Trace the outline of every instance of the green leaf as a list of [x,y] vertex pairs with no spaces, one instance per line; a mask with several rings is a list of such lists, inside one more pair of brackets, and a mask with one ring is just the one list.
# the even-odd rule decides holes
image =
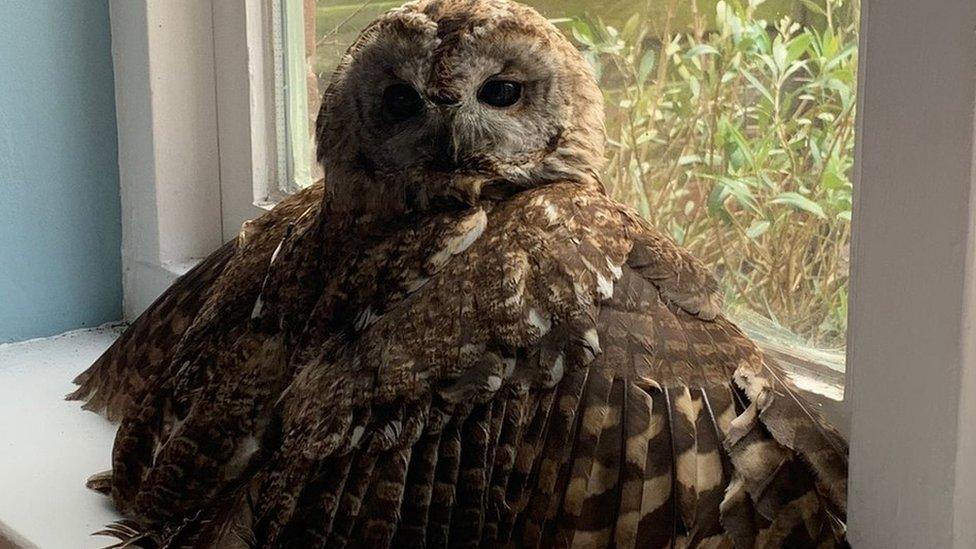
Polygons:
[[850,211],[842,211],[837,214],[837,218],[843,220],[850,222],[852,218],[852,212]]
[[782,73],[781,78],[786,80],[795,73],[800,70],[806,68],[807,64],[806,61],[797,61],[788,65],[784,72]]
[[773,57],[776,67],[782,72],[788,65],[788,51],[779,37],[777,37],[774,42],[773,47]]
[[833,169],[829,168],[824,171],[821,181],[821,186],[826,189],[831,190],[838,190],[844,188],[848,183],[846,177],[839,173]]
[[710,194],[707,202],[709,215],[720,219],[730,226],[732,220],[728,211],[726,210],[724,202],[728,195],[726,187],[719,185],[715,185]]
[[691,57],[709,55],[717,55],[721,52],[713,46],[709,44],[698,44],[686,50],[685,55],[687,57]]
[[815,2],[811,0],[801,0],[804,5],[811,11],[824,17],[827,17],[827,14],[824,8]]
[[856,44],[850,44],[845,47],[834,55],[830,57],[828,62],[824,66],[824,71],[829,71],[834,69],[850,58],[854,57],[857,53],[858,45]]
[[595,44],[594,34],[590,26],[584,21],[578,18],[573,24],[572,31],[574,38],[581,43],[588,46],[594,46]]
[[760,211],[753,194],[746,181],[738,179],[723,177],[719,177],[718,182],[722,190],[719,198],[723,200],[729,196],[733,197],[738,204],[756,213],[760,213]]
[[635,146],[641,146],[646,144],[653,139],[654,135],[651,131],[645,131],[638,135],[635,142]]
[[729,28],[730,19],[734,16],[731,10],[728,6],[725,0],[719,0],[716,5],[716,12],[715,21],[719,31],[724,34]]
[[700,96],[701,86],[699,79],[693,75],[689,75],[688,79],[688,83],[690,91],[691,91],[693,100],[697,101],[698,97]]
[[780,194],[769,203],[774,204],[786,204],[794,207],[798,209],[812,214],[820,218],[826,219],[826,215],[823,209],[819,204],[800,194],[795,192],[785,192]]
[[740,69],[740,73],[751,83],[753,87],[765,97],[771,104],[775,102],[772,94],[767,87],[762,84],[754,75],[744,69]]
[[671,235],[674,241],[679,245],[684,245],[685,233],[684,229],[679,225],[675,224],[671,229]]
[[641,58],[638,68],[638,84],[643,85],[653,69],[654,69],[656,57],[655,50],[650,50],[645,51]]
[[720,122],[720,127],[723,134],[727,136],[735,147],[735,151],[741,154],[746,165],[751,167],[755,165],[755,157],[750,143],[740,130],[726,119],[723,118]]
[[589,63],[594,72],[594,75],[597,81],[601,79],[603,71],[603,64],[600,59],[599,55],[594,51],[591,50],[584,52],[584,57]]
[[746,235],[751,239],[755,239],[767,232],[771,225],[769,221],[763,220],[755,220],[746,231]]
[[787,45],[788,59],[790,63],[794,62],[802,57],[808,50],[813,39],[812,35],[808,33],[803,33],[790,40]]

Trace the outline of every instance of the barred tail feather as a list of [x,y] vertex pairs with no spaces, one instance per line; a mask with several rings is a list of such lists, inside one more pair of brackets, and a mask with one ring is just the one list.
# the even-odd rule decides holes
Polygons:
[[438,459],[427,521],[426,539],[428,546],[447,547],[450,537],[451,514],[456,500],[456,487],[459,472],[462,446],[461,429],[465,417],[455,417],[448,424],[442,434],[438,450]]
[[481,539],[489,471],[489,447],[494,444],[492,437],[492,411],[493,405],[489,403],[476,409],[472,412],[463,426],[462,435],[464,443],[459,469],[455,508],[451,518],[451,536],[449,543],[451,547],[478,547]]
[[[567,461],[561,484],[564,488],[556,490],[564,496],[552,498],[546,511],[551,530],[555,529],[554,519],[559,515],[559,533],[555,542],[559,545],[570,545],[577,543],[593,529],[580,524],[580,520],[598,519],[587,513],[587,505],[593,493],[612,489],[616,481],[611,472],[613,465],[604,466],[600,461],[602,446],[606,444],[608,436],[612,436],[612,429],[620,425],[620,410],[613,410],[620,400],[614,398],[614,381],[611,372],[596,370],[589,377],[582,404],[577,414],[579,424],[571,452],[571,458]],[[611,451],[619,452],[619,445]],[[554,544],[550,540],[546,545]]]
[[403,547],[420,547],[425,545],[428,515],[434,489],[435,474],[438,461],[441,431],[423,434],[412,454],[405,482],[404,495],[400,512],[401,524],[397,529],[394,540],[394,546]]
[[[567,375],[563,380],[554,413],[551,418],[544,449],[533,476],[532,493],[527,502],[527,506],[520,515],[516,527],[519,532],[519,537],[513,537],[513,541],[519,542],[524,546],[536,546],[541,542],[546,519],[550,514],[550,503],[562,493],[557,491],[561,479],[565,479],[563,469],[571,460],[578,423],[586,419],[581,417],[580,403],[587,388],[588,371],[584,369]],[[605,388],[609,391],[609,383]]]
[[[822,440],[814,442],[808,439],[800,446],[781,432],[779,438],[767,423],[767,412],[771,410],[774,423],[780,426],[788,417],[793,429],[789,432],[806,431],[820,432],[820,426],[809,423],[814,420],[807,414],[787,416],[803,403],[787,394],[774,392],[749,393],[756,387],[754,383],[745,387],[745,391],[752,400],[747,409],[732,422],[725,444],[735,471],[732,479],[735,490],[727,489],[722,518],[728,528],[753,521],[753,534],[741,534],[746,538],[755,535],[758,545],[776,547],[787,540],[790,547],[812,547],[828,543],[833,546],[845,546],[842,522],[836,517],[843,516],[843,495],[837,505],[830,488],[831,479],[821,475],[837,471],[815,467],[805,452],[828,453],[834,456],[832,463],[841,463],[846,475],[846,456]],[[747,494],[753,513],[743,504],[743,494]],[[744,384],[737,379],[738,386]]]
[[651,435],[648,445],[644,474],[643,495],[637,537],[639,547],[668,547],[676,540],[678,524],[677,498],[675,494],[674,454],[667,399],[663,390],[651,390]]
[[837,431],[821,418],[818,412],[798,396],[795,389],[775,364],[767,363],[766,370],[770,376],[777,397],[761,412],[761,420],[772,436],[780,443],[798,453],[816,473],[818,481],[824,490],[824,494],[840,513],[846,513],[847,474],[848,470],[847,444]]
[[612,543],[620,505],[623,461],[622,451],[625,446],[624,433],[628,419],[625,415],[626,411],[626,382],[622,379],[612,380],[610,397],[603,415],[602,429],[591,460],[591,464],[584,477],[574,478],[573,482],[586,480],[585,495],[575,521],[575,530],[572,534],[573,545],[579,547],[608,546]]

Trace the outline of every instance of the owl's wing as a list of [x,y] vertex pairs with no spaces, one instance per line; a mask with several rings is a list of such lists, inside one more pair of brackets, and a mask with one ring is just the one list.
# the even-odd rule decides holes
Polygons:
[[[573,448],[556,459],[559,477],[540,492],[539,472],[534,487],[529,466],[519,471],[519,478],[527,478],[527,509],[501,529],[505,539],[520,544],[646,547],[720,545],[723,541],[739,547],[807,547],[840,541],[846,493],[846,443],[807,409],[743,334],[722,315],[708,322],[661,298],[661,292],[629,264],[624,266],[612,299],[601,306],[597,324],[603,353],[590,364],[580,400],[555,412],[561,419],[544,437],[554,451],[566,443]],[[562,504],[545,504],[553,496]]]
[[[291,228],[265,260],[258,290],[227,302],[208,303],[198,315],[198,323],[187,332],[158,382],[122,420],[113,449],[113,468],[108,483],[99,475],[99,487],[110,492],[117,507],[131,517],[138,517],[145,525],[162,525],[154,534],[169,530],[168,521],[191,515],[213,497],[229,489],[248,461],[260,461],[259,445],[263,438],[276,439],[273,406],[294,375],[293,356],[296,343],[306,338],[322,344],[322,334],[332,333],[348,324],[350,329],[364,325],[425,283],[482,233],[487,219],[484,210],[471,210],[432,218],[418,227],[395,232],[396,237],[364,250],[359,238],[342,237],[343,227],[331,225],[325,230],[314,211],[288,219]],[[320,260],[325,241],[332,252],[345,247],[357,248],[338,252],[344,261]],[[322,351],[306,344],[313,361]],[[355,288],[356,295],[348,296],[348,288]],[[373,298],[381,296],[384,303],[375,303]],[[225,301],[233,293],[221,292]],[[213,517],[206,522],[222,524]],[[221,322],[203,322],[212,317]]]
[[103,413],[113,421],[122,418],[141,402],[148,388],[153,385],[178,352],[187,349],[186,334],[212,331],[218,325],[233,325],[250,312],[247,308],[260,290],[270,257],[292,222],[308,208],[318,208],[322,198],[323,186],[321,182],[283,200],[274,210],[245,225],[241,237],[227,242],[175,282],[85,371],[73,381],[78,387],[67,399],[85,401],[83,408]]
[[[280,355],[280,333],[243,332],[223,356],[219,377],[192,400],[189,414],[168,434],[151,421],[129,431],[134,438],[116,446],[116,479],[133,476],[132,492],[153,515],[152,534],[173,546],[417,546],[508,545],[788,547],[842,544],[847,452],[843,441],[801,402],[745,336],[721,315],[717,287],[699,263],[606,196],[571,185],[554,185],[520,194],[489,212],[486,227],[464,231],[427,251],[437,269],[406,269],[397,248],[369,254],[359,272],[396,283],[373,295],[396,298],[345,303],[341,316],[328,306],[315,306],[290,365]],[[274,402],[270,418],[254,412],[266,397]],[[352,319],[342,330],[324,329],[338,317]],[[425,251],[407,246],[406,257]],[[324,290],[326,304],[335,292]]]
[[281,437],[271,458],[249,486],[255,496],[253,532],[262,543],[301,546],[353,544],[411,546],[665,546],[842,546],[846,483],[846,444],[797,397],[744,334],[719,314],[716,287],[698,262],[603,196],[563,185],[524,194],[493,212],[483,236],[436,278],[381,316],[322,363],[308,362],[280,400]]
[[207,298],[208,291],[235,253],[236,241],[229,241],[181,277],[129,326],[127,330],[86,370],[73,380],[77,387],[66,399],[85,401],[83,408],[97,412],[102,412],[112,421],[118,420],[137,402],[148,379],[167,360]]

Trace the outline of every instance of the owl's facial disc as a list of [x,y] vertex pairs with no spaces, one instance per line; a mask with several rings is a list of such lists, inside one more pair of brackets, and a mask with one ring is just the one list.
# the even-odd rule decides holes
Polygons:
[[603,144],[602,98],[586,62],[547,20],[531,9],[502,0],[453,1],[423,0],[396,9],[372,24],[349,50],[324,98],[318,124],[319,153],[334,200],[340,207],[401,210],[426,209],[443,202],[474,203],[488,188],[516,190],[560,181],[594,184],[602,164]]

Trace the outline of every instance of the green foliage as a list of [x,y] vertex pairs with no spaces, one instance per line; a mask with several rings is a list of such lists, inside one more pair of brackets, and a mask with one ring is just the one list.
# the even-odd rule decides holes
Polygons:
[[592,64],[605,91],[608,117],[609,159],[605,181],[610,193],[635,207],[660,228],[715,268],[725,285],[731,306],[749,308],[817,345],[841,347],[845,338],[854,138],[858,0],[804,0],[804,24],[787,17],[769,23],[755,14],[763,0],[722,0],[706,18],[691,0],[695,21],[690,28],[671,28],[680,0],[668,0],[668,17],[663,21],[636,12],[620,30],[589,16],[575,19],[568,30]]

